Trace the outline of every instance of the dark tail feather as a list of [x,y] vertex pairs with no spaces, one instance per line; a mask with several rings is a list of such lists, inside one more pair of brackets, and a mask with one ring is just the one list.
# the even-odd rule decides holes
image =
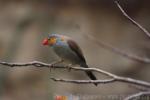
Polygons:
[[[86,73],[90,78],[92,80],[97,80],[94,74],[90,71],[86,71]],[[99,84],[95,83],[93,84],[96,86]]]
[[[94,74],[90,71],[86,71],[86,73],[91,80],[97,80],[97,79]],[[82,67],[88,68],[88,65],[86,64],[81,64],[81,68]],[[99,84],[95,83],[93,84],[96,86]]]

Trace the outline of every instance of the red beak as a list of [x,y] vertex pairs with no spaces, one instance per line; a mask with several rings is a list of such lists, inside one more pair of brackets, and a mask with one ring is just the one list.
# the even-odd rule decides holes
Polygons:
[[48,45],[48,40],[49,39],[45,38],[42,43],[44,45]]

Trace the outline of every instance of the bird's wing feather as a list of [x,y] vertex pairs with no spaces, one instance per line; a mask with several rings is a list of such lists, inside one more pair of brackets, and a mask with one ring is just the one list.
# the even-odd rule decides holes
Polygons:
[[68,40],[67,42],[69,46],[77,55],[83,62],[86,62],[82,52],[79,46],[73,41],[69,39]]

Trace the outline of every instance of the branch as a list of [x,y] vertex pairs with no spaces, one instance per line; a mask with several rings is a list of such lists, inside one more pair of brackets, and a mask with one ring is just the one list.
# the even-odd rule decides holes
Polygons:
[[113,79],[100,80],[75,80],[65,79],[51,78],[53,81],[60,82],[70,83],[81,84],[91,84],[92,83],[103,84],[115,82],[116,80],[112,78]]
[[91,40],[92,41],[99,45],[99,46],[111,51],[115,53],[130,59],[136,61],[144,63],[150,63],[150,59],[148,58],[146,58],[135,55],[128,53],[117,48],[113,47],[112,46],[105,43],[101,41],[96,39],[92,36],[90,35],[84,34],[84,36],[85,36]]
[[[141,92],[131,95],[125,98],[124,100],[133,100],[133,99],[148,100],[148,99],[146,99],[146,97],[143,97],[143,99],[140,99],[140,97],[145,95],[145,96],[147,95],[147,96],[150,96],[150,91],[139,92]],[[149,99],[150,97],[148,97]],[[145,98],[145,99],[144,99]]]
[[34,61],[26,63],[13,63],[1,62],[0,60],[0,65],[2,65],[12,67],[21,67],[28,66],[41,67],[52,67],[56,64],[60,62],[62,61],[57,61],[50,64],[45,63],[37,61]]
[[[111,78],[112,79],[102,80],[94,80],[96,81],[92,80],[94,81],[88,80],[81,80],[83,81],[77,80],[70,80],[70,84],[71,83],[73,82],[78,83],[108,83],[118,81],[116,82],[121,82],[131,84],[142,86],[149,88],[150,88],[150,83],[148,82],[143,81],[134,79],[131,78],[118,76],[116,75],[103,70],[95,68],[86,68],[78,67],[65,66],[60,66],[54,65],[58,63],[58,61],[56,62],[54,62],[50,64],[45,63],[37,61],[31,61],[33,62],[23,63],[14,63],[0,62],[1,65],[3,65],[11,67],[21,67],[25,66],[23,67],[28,66],[42,67],[55,68],[59,68],[68,69],[68,68],[69,67],[70,70],[71,69],[81,71],[94,71],[102,74]],[[67,81],[69,82],[68,80],[62,79],[56,79],[52,78],[53,80],[60,81],[64,82]]]
[[123,9],[119,3],[118,1],[120,0],[114,0],[114,2],[122,13],[126,18],[136,26],[139,28],[140,28],[141,32],[142,30],[150,39],[150,33],[142,26],[137,22],[130,17]]
[[[128,53],[117,48],[112,47],[112,46],[105,43],[101,41],[96,39],[92,36],[90,35],[84,34],[84,36],[85,36],[100,46],[115,53],[130,59],[133,60],[144,63],[146,63],[150,64],[150,59],[148,58],[142,57]],[[150,33],[143,27],[135,21],[129,16],[127,14],[120,5],[118,1],[119,0],[113,0],[114,2],[122,13],[123,13],[124,16],[135,25],[141,29],[146,35],[150,37]]]
[[71,69],[85,71],[95,71],[107,76],[111,77],[111,79],[103,80],[76,80],[62,79],[51,78],[52,80],[57,81],[70,83],[83,84],[87,84],[96,83],[100,84],[101,83],[105,83],[106,84],[107,83],[120,82],[132,84],[142,86],[149,88],[150,88],[150,83],[148,82],[143,81],[134,79],[131,78],[118,76],[108,72],[95,68],[85,68],[75,67],[71,67]]

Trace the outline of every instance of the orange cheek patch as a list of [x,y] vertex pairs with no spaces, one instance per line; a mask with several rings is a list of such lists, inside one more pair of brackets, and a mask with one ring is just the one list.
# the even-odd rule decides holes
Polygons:
[[52,45],[56,43],[56,38],[52,38],[49,40],[49,44]]
[[61,41],[64,41],[64,38],[61,38]]

